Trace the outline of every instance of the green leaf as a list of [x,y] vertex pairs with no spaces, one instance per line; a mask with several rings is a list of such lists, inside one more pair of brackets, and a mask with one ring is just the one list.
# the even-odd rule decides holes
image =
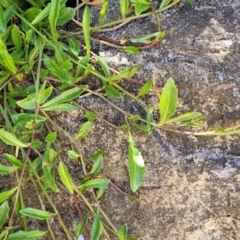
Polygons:
[[102,179],[98,178],[100,179],[95,179],[89,180],[85,182],[78,187],[81,189],[96,188],[103,188],[107,187],[107,186],[110,182],[110,180],[108,179]]
[[28,147],[28,145],[24,143],[19,140],[13,135],[9,132],[6,131],[2,129],[0,129],[0,138],[5,144],[18,147]]
[[92,122],[88,121],[83,124],[75,137],[75,139],[80,139],[86,137],[90,131],[92,126]]
[[58,16],[59,16],[60,9],[60,5],[61,1],[59,0],[51,0],[50,10],[48,19],[49,19],[50,26],[51,32],[53,39],[57,39],[58,38],[58,34],[56,29]]
[[161,9],[167,5],[169,3],[170,3],[171,0],[162,0],[161,4],[160,5],[159,9]]
[[138,97],[146,95],[151,89],[153,84],[153,80],[151,79],[147,80],[147,81],[142,87],[139,92]]
[[74,38],[71,38],[68,40],[69,42],[70,51],[75,55],[78,56],[80,51],[80,44],[79,40],[78,40]]
[[78,108],[78,107],[71,104],[65,103],[61,104],[58,104],[48,107],[43,108],[44,111],[68,111],[77,110]]
[[86,118],[89,120],[87,121],[94,122],[95,118],[95,114],[94,113],[90,111],[86,111]]
[[[1,46],[0,49],[0,57],[1,57],[3,61],[3,65],[13,74],[16,74],[17,72],[17,68],[14,63],[12,56],[9,54],[7,50],[1,50]],[[0,45],[1,43],[1,38],[0,40]]]
[[66,83],[71,83],[73,79],[68,71],[62,69],[58,66],[54,60],[45,55],[44,58],[44,63],[47,67],[50,72],[61,80]]
[[25,208],[19,211],[22,215],[30,217],[36,219],[40,220],[44,220],[49,219],[56,215],[57,214],[46,211],[33,208],[27,207],[29,208]]
[[102,230],[102,225],[100,217],[100,213],[99,209],[97,209],[96,216],[94,218],[93,225],[92,225],[90,234],[91,236],[90,235],[90,240],[98,240],[101,234]]
[[138,115],[131,115],[129,118],[130,120],[135,121],[139,120],[140,118],[140,116]]
[[127,240],[127,225],[125,224],[121,226],[120,227],[117,231],[117,235],[119,240]]
[[14,24],[11,31],[11,36],[14,43],[15,47],[18,51],[19,48],[20,50],[22,46],[22,38],[19,30],[17,26]]
[[0,206],[0,229],[1,229],[8,219],[9,217],[9,213],[10,209],[7,201],[3,202]]
[[70,150],[67,151],[68,156],[72,159],[76,159],[80,157],[80,153],[79,155],[76,151]]
[[90,11],[88,7],[86,6],[84,10],[83,19],[82,26],[83,24],[83,30],[85,42],[86,50],[86,54],[90,54]]
[[3,9],[0,3],[0,32],[5,32],[7,25],[6,17]]
[[95,174],[97,173],[102,169],[103,165],[103,158],[102,154],[98,154],[97,157],[98,155],[97,159],[95,159],[94,163],[90,172],[88,173],[91,174]]
[[136,148],[130,132],[129,131],[129,136],[128,155],[128,166],[130,181],[130,185],[133,192],[137,191],[138,187],[139,188],[143,181],[145,170],[144,160],[143,159],[140,151]]
[[32,145],[31,143],[31,148],[34,149],[35,149],[39,148],[42,144],[42,142],[38,140],[34,140],[36,141],[33,141]]
[[109,67],[106,61],[98,56],[96,56],[96,59],[101,66],[103,70],[106,77],[110,77],[111,76]]
[[120,0],[120,4],[121,12],[123,19],[125,17],[128,11],[129,5],[129,0]]
[[75,9],[73,8],[67,7],[63,7],[65,8],[61,9],[58,17],[56,25],[58,26],[62,26],[72,19],[74,18],[75,14]]
[[151,38],[159,36],[160,33],[158,32],[154,32],[156,33],[147,34],[142,36],[138,38],[131,38],[130,41],[134,43],[143,43],[148,44],[152,42],[151,39]]
[[21,231],[20,229],[20,231],[13,233],[9,234],[8,238],[6,239],[9,240],[34,240],[39,239],[47,233],[45,230],[45,232],[43,231]]
[[99,199],[100,199],[104,192],[105,192],[106,188],[107,187],[101,187],[103,188],[99,188],[97,191],[97,193],[96,198]]
[[195,0],[187,0],[188,3],[193,4]]
[[31,94],[29,95],[25,98],[16,102],[18,106],[22,107],[23,109],[32,110],[30,109],[35,109],[36,105],[36,104],[40,104],[44,102],[51,94],[53,89],[53,87],[50,87],[46,89],[43,88],[46,86],[42,85],[41,89],[39,91],[37,99],[36,98],[36,93]]
[[34,25],[38,24],[39,23],[45,18],[48,16],[49,16],[50,9],[51,5],[51,3],[48,3],[46,7],[42,10],[41,10],[37,16],[32,20],[31,24]]
[[2,165],[0,162],[0,175],[5,175],[10,173],[18,169],[18,167],[16,166],[10,166]]
[[[78,236],[82,234],[84,230],[84,225],[82,221],[80,220],[76,228],[75,234]],[[86,213],[85,215],[84,213],[83,220],[85,223],[86,224],[87,224],[89,217],[89,213]]]
[[76,98],[85,91],[85,88],[80,88],[77,87],[70,89],[64,92],[63,92],[56,97],[43,104],[42,107],[44,108],[48,107],[53,106],[60,103],[68,102]]
[[107,85],[105,88],[106,96],[108,96],[116,98],[122,98],[122,96],[120,92],[116,89],[110,85]]
[[123,70],[119,73],[116,75],[111,77],[110,80],[111,82],[117,80],[119,80],[126,77],[131,77],[137,72],[141,65],[138,64],[138,65],[133,66]]
[[45,139],[46,142],[51,143],[55,141],[57,136],[57,133],[56,132],[52,132],[48,134]]
[[148,4],[137,3],[134,8],[135,10],[135,14],[138,15],[139,15],[144,11],[148,9],[149,9],[150,6],[148,2]]
[[134,54],[138,54],[140,52],[138,48],[133,46],[126,46],[125,48],[124,46],[124,51],[130,53]]
[[23,167],[23,163],[18,159],[14,156],[10,154],[4,153],[3,155],[5,159],[7,159],[9,163],[11,163],[12,165],[16,165],[15,166],[20,168]]
[[[43,172],[44,184],[45,188],[49,189],[49,188],[56,192],[59,192],[59,190],[56,184],[54,176],[52,169],[52,166],[50,165],[44,165],[42,168]],[[48,164],[47,162],[46,164]]]
[[102,25],[104,22],[105,17],[108,6],[108,1],[105,1],[102,5],[101,9],[99,13],[100,17],[99,15],[99,25]]
[[160,122],[160,124],[164,124],[165,122],[169,120],[170,117],[175,114],[176,107],[178,99],[178,91],[175,84],[173,79],[171,78],[169,78],[166,83],[162,90],[162,91],[159,104]]
[[68,172],[68,169],[67,168],[62,161],[61,161],[58,168],[58,171],[62,182],[68,190],[70,194],[73,194],[74,192],[74,185],[70,176]]
[[[10,190],[6,191],[0,193],[0,203],[1,203],[9,198],[17,189],[17,187],[14,188]],[[1,214],[1,209],[0,212]],[[1,225],[0,227],[1,229]]]
[[164,123],[170,124],[169,123],[177,122],[190,121],[198,117],[201,117],[202,115],[201,113],[197,112],[188,112],[190,113],[186,113],[171,119],[170,119]]

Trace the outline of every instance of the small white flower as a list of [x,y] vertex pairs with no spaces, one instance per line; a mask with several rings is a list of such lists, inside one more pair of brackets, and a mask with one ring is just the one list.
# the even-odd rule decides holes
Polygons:
[[83,234],[82,236],[81,234],[78,238],[78,240],[84,240]]

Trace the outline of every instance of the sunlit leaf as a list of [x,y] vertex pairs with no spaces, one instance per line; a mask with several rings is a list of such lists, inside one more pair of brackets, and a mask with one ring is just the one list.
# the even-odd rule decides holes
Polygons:
[[123,19],[125,17],[128,11],[129,5],[129,0],[120,0],[120,4],[121,12]]
[[80,153],[79,155],[76,151],[70,150],[67,151],[68,156],[72,159],[76,159],[80,157]]
[[138,97],[146,95],[151,89],[153,84],[153,80],[151,79],[147,80],[147,81],[142,87],[139,92]]
[[171,78],[169,78],[166,83],[162,90],[162,91],[159,103],[160,122],[160,124],[164,124],[167,120],[168,121],[171,116],[175,114],[176,107],[178,99],[178,91],[175,84],[173,79]]
[[138,15],[139,15],[143,12],[148,9],[150,5],[149,6],[149,2],[148,4],[136,3],[135,8],[134,6],[135,14]]
[[10,154],[4,153],[3,155],[5,159],[7,159],[10,164],[11,162],[11,164],[16,166],[20,168],[24,166],[23,165],[22,161],[21,161],[15,157],[16,156]]
[[2,129],[0,129],[0,139],[5,143],[8,145],[10,145],[18,147],[27,147],[28,145],[24,143],[19,140],[13,135],[9,132],[6,131]]
[[78,108],[78,107],[71,104],[65,103],[61,104],[58,104],[47,107],[44,107],[43,110],[46,111],[68,111],[77,110]]
[[121,226],[120,227],[117,231],[117,235],[119,240],[127,240],[127,225],[126,224]]
[[58,168],[59,175],[61,179],[62,182],[68,190],[70,194],[73,194],[74,192],[74,185],[70,176],[67,168],[63,162],[61,161]]
[[95,114],[94,113],[90,111],[86,111],[86,114],[85,115],[88,120],[88,121],[93,122],[94,122],[95,118]]
[[140,186],[142,183],[144,178],[145,168],[144,161],[140,151],[137,149],[131,136],[129,132],[129,136],[128,155],[128,166],[130,181],[130,185],[133,192],[137,191],[137,190]]
[[125,48],[124,46],[124,51],[130,53],[135,54],[137,54],[141,51],[137,50],[139,49],[133,46],[126,46]]
[[92,126],[92,122],[88,121],[83,124],[75,137],[75,139],[80,139],[86,137],[90,131]]
[[20,231],[13,233],[9,234],[7,240],[28,240],[32,239],[36,240],[39,239],[47,233],[45,230],[45,232],[43,231],[21,231],[20,229]]
[[110,80],[111,82],[117,80],[119,80],[126,77],[131,77],[137,72],[141,65],[138,64],[138,65],[133,66],[123,70],[119,73],[116,75],[111,77]]
[[185,121],[189,121],[202,116],[202,114],[198,112],[188,112],[190,113],[186,113],[171,119],[170,119],[164,123],[182,122]]
[[86,6],[84,10],[83,19],[82,26],[83,24],[83,30],[85,42],[86,50],[86,54],[90,54],[90,11],[88,7]]
[[43,104],[42,107],[45,108],[50,106],[54,106],[54,105],[66,102],[68,102],[76,98],[85,91],[85,88],[80,88],[77,87],[70,89],[61,93],[56,97]]
[[33,208],[27,207],[29,208],[25,208],[19,211],[21,214],[32,218],[40,220],[44,220],[49,219],[56,215],[57,214],[46,211]]
[[35,14],[35,18],[32,20],[31,24],[35,25],[42,21],[45,17],[49,16],[50,9],[51,7],[51,3],[48,3],[46,7],[42,10],[41,10],[37,16]]
[[2,227],[7,221],[9,217],[9,213],[10,209],[7,201],[3,202],[0,206],[0,230]]
[[85,182],[79,186],[80,190],[82,187],[83,189],[92,188],[101,188],[105,187],[109,184],[110,180],[108,179],[102,179],[98,178],[100,179],[95,179],[89,180]]
[[57,134],[56,132],[52,132],[50,133],[46,136],[45,141],[49,143],[54,142],[56,140]]
[[159,35],[159,32],[154,32],[156,33],[147,34],[137,38],[131,38],[130,41],[134,43],[144,43],[148,44],[146,43],[151,43],[151,38],[155,37]]
[[108,6],[108,1],[105,1],[102,5],[101,9],[99,13],[100,17],[99,18],[99,25],[102,25],[104,22],[105,17]]
[[167,4],[171,2],[171,0],[162,0],[161,5],[160,3],[159,9],[161,9],[167,5]]
[[[9,198],[17,189],[17,187],[14,188],[10,190],[4,191],[0,193],[0,203],[1,203]],[[1,213],[1,209],[0,211]],[[1,225],[0,227],[1,229]]]
[[100,217],[100,213],[99,209],[98,209],[94,218],[93,226],[92,224],[90,235],[91,233],[90,240],[98,240],[101,234],[102,230],[102,225]]
[[99,172],[103,166],[103,158],[102,154],[97,154],[97,156],[96,154],[97,158],[95,158],[94,163],[90,172],[88,173],[91,174],[95,174]]

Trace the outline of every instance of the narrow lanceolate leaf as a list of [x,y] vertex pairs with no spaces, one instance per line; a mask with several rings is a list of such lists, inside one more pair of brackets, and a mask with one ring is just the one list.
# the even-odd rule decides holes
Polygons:
[[84,10],[83,19],[83,30],[85,42],[86,50],[86,54],[90,54],[90,11],[88,7],[86,6]]
[[0,55],[3,60],[4,65],[10,72],[14,74],[17,73],[17,68],[14,63],[12,56],[7,52],[9,51],[1,50],[0,51]]
[[10,163],[15,166],[20,168],[24,166],[23,165],[22,161],[21,161],[15,157],[16,156],[10,154],[4,153],[3,155],[5,159],[7,159],[9,163]]
[[93,180],[89,180],[85,182],[79,186],[80,190],[82,187],[83,189],[92,188],[102,188],[107,186],[110,182],[110,180],[108,179],[91,179]]
[[102,155],[99,155],[97,159],[95,160],[91,170],[89,174],[94,174],[98,173],[102,168],[103,166],[103,159]]
[[99,208],[96,213],[96,217],[95,215],[94,220],[92,227],[91,228],[91,233],[90,231],[91,235],[90,240],[98,240],[101,234],[102,230],[102,225],[100,217],[100,213]]
[[156,33],[147,34],[137,38],[131,38],[130,41],[134,43],[144,43],[146,44],[151,43],[151,39],[154,37],[157,37],[160,33],[158,32],[154,32]]
[[19,168],[16,166],[7,166],[0,163],[0,175],[5,175],[10,173],[16,170],[17,169]]
[[43,108],[44,111],[64,111],[69,112],[67,111],[77,110],[78,108],[78,107],[71,104],[65,103],[61,104],[58,104],[48,107]]
[[102,25],[104,23],[106,12],[108,8],[108,1],[105,1],[102,5],[101,9],[99,13],[100,17],[99,15],[99,25]]
[[58,171],[62,182],[68,190],[70,194],[73,194],[74,190],[74,185],[70,176],[67,168],[63,162],[61,161],[58,168]]
[[8,219],[9,216],[8,216],[10,209],[7,201],[3,202],[0,206],[0,230],[4,224],[5,224]]
[[73,8],[68,7],[64,7],[64,8],[60,10],[59,16],[57,20],[57,26],[61,26],[65,24],[72,19],[73,19],[73,18],[75,14],[75,9]]
[[121,226],[120,227],[117,231],[117,235],[119,240],[127,240],[127,225],[126,224]]
[[130,185],[133,192],[137,191],[137,190],[140,186],[142,183],[144,178],[145,168],[144,161],[140,151],[137,149],[131,136],[129,132],[129,137],[128,156],[128,166],[130,181]]
[[1,203],[6,200],[16,191],[17,187],[10,190],[6,191],[0,193],[0,203]]
[[32,239],[36,240],[39,239],[47,233],[45,230],[45,232],[43,231],[21,231],[20,229],[20,231],[13,233],[9,234],[7,240],[28,240]]
[[159,104],[160,122],[160,124],[164,124],[167,120],[168,121],[171,116],[174,115],[176,109],[178,98],[178,91],[175,84],[173,79],[171,78],[169,78],[166,83],[162,91]]
[[202,115],[201,113],[197,112],[188,112],[190,113],[186,113],[181,115],[174,118],[172,118],[165,122],[165,123],[169,123],[178,122],[190,121],[198,117],[201,117]]
[[81,127],[79,131],[75,137],[75,139],[80,139],[86,137],[90,131],[93,123],[89,121],[88,121],[84,123]]
[[13,25],[11,32],[11,36],[14,43],[15,47],[18,51],[19,48],[20,50],[22,46],[22,38],[19,30],[17,26],[15,25]]
[[160,9],[167,5],[168,2],[169,4],[170,0],[163,0],[160,5],[159,9]]
[[48,16],[49,20],[50,26],[52,37],[55,39],[57,39],[58,36],[56,28],[57,24],[57,21],[59,14],[61,1],[57,0],[51,0],[51,4],[50,8],[49,17]]
[[76,98],[85,91],[85,88],[80,88],[76,87],[71,89],[70,89],[64,92],[63,92],[56,97],[43,104],[42,107],[44,108],[56,105],[61,103],[68,102]]
[[135,54],[137,54],[141,51],[137,50],[139,49],[133,46],[126,46],[125,48],[124,46],[124,51],[130,53]]
[[110,70],[108,65],[106,61],[98,56],[96,56],[96,58],[98,62],[101,66],[103,70],[106,77],[110,77],[111,73],[110,75]]
[[21,214],[32,218],[40,220],[44,220],[49,219],[56,215],[57,214],[46,211],[33,208],[32,208],[28,207],[30,208],[25,208],[19,211]]
[[151,79],[147,80],[147,81],[140,90],[138,96],[138,97],[146,95],[151,89],[152,87],[153,81],[154,80]]
[[129,1],[130,0],[120,0],[120,4],[121,12],[123,19],[125,17],[128,11]]
[[19,140],[13,135],[9,132],[6,131],[2,129],[0,129],[0,138],[5,144],[18,147],[28,147],[28,145],[24,143]]
[[44,182],[44,186],[48,189],[51,189],[56,192],[59,192],[59,190],[56,184],[56,183],[52,170],[51,166],[46,165],[42,167],[43,173]]
[[110,85],[107,85],[105,88],[106,96],[108,96],[116,98],[122,98],[122,94],[116,89]]

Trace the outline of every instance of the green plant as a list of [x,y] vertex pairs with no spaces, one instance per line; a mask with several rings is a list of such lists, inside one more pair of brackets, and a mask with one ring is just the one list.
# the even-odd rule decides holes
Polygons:
[[[146,104],[141,98],[153,88],[153,81],[149,78],[136,95],[122,88],[119,84],[120,79],[131,79],[140,66],[133,66],[119,72],[110,68],[105,61],[91,52],[90,38],[100,39],[94,33],[101,29],[109,30],[109,27],[117,28],[135,19],[153,14],[157,19],[157,14],[177,4],[181,0],[169,1],[162,1],[159,9],[155,9],[150,1],[144,0],[125,1],[120,0],[122,19],[109,23],[103,23],[107,7],[107,2],[97,1],[91,2],[92,6],[99,3],[102,7],[99,21],[100,25],[95,27],[90,27],[90,11],[86,2],[81,3],[74,9],[65,6],[65,0],[54,0],[50,2],[43,0],[34,1],[28,0],[28,5],[23,1],[2,0],[0,4],[0,77],[1,99],[0,110],[4,120],[0,132],[0,138],[6,145],[13,146],[8,152],[3,155],[5,162],[0,164],[0,175],[14,174],[16,181],[16,187],[0,193],[0,239],[40,239],[47,231],[27,231],[27,217],[46,221],[51,239],[56,239],[48,220],[53,217],[57,218],[68,239],[73,239],[50,195],[51,192],[65,191],[71,197],[78,212],[80,220],[76,230],[76,235],[95,240],[103,233],[106,239],[110,239],[108,231],[116,235],[120,240],[137,238],[128,236],[126,224],[116,229],[99,205],[98,201],[111,181],[104,177],[96,177],[103,166],[103,159],[104,151],[97,152],[90,161],[91,169],[87,171],[85,159],[78,146],[77,139],[85,138],[91,130],[97,115],[84,109],[86,119],[74,137],[53,121],[49,112],[78,110],[80,106],[73,100],[86,93],[92,94],[102,99],[124,115],[127,123],[120,128],[128,133],[129,139],[128,151],[129,157],[129,175],[131,188],[134,193],[141,185],[144,178],[145,168],[144,161],[134,142],[134,129],[138,129],[151,134],[155,127],[178,133],[198,135],[215,135],[238,134],[240,130],[239,126],[226,129],[219,128],[210,132],[188,131],[181,130],[185,127],[196,127],[203,118],[199,112],[191,112],[175,117],[178,95],[178,91],[172,78],[168,79],[162,90],[158,109],[160,118],[157,122],[153,117],[153,107]],[[154,46],[165,35],[158,25],[158,32],[113,43],[106,41],[101,42],[135,54],[141,49]],[[68,149],[68,156],[72,159],[78,159],[81,163],[84,175],[81,185],[75,186],[67,167],[59,153],[61,149],[58,138],[60,134],[64,135],[71,144],[72,148]],[[145,108],[146,118],[126,112],[109,100],[108,96],[117,98],[121,98],[124,94]],[[42,209],[26,207],[23,200],[21,186],[27,183],[32,183]],[[90,74],[94,75],[102,81],[102,93],[91,90],[88,85],[84,85],[80,82]],[[82,27],[82,31],[72,34],[58,31],[58,27],[62,26],[71,20]],[[81,22],[73,19],[76,11],[85,6]],[[15,230],[14,222],[16,218],[20,218],[22,230]],[[94,208],[85,195],[86,191],[91,192],[94,203]],[[85,205],[87,210],[84,215],[80,208],[78,197]],[[84,40],[84,44],[73,34],[80,34]],[[136,15],[127,17],[133,9]],[[46,211],[45,204],[51,207],[51,211]],[[142,14],[146,10],[153,11]],[[44,149],[43,154],[38,150]],[[100,67],[96,68],[96,61]],[[56,176],[61,178],[57,181]],[[48,133],[44,135],[46,129]]]

